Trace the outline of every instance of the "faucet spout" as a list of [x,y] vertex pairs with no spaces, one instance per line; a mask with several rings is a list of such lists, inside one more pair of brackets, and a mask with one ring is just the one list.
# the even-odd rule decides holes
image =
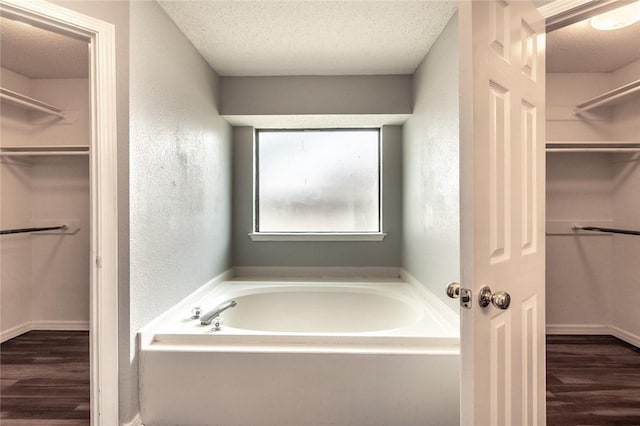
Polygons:
[[228,309],[236,306],[238,304],[233,300],[222,303],[207,313],[202,316],[200,321],[201,325],[210,325],[213,319],[217,317],[224,311]]

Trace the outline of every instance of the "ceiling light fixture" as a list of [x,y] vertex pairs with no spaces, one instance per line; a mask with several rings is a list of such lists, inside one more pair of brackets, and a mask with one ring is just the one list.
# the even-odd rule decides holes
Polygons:
[[640,21],[640,0],[632,3],[604,13],[596,16],[590,19],[590,25],[595,29],[608,31],[609,30],[614,30],[626,27]]

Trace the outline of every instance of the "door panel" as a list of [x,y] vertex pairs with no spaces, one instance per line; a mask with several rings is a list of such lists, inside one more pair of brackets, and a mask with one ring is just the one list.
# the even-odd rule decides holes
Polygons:
[[511,417],[511,408],[512,404],[511,397],[513,392],[511,379],[512,375],[511,343],[511,317],[510,312],[506,311],[494,317],[490,321],[490,372],[491,424],[498,425],[508,424],[508,421]]
[[521,223],[522,224],[521,243],[522,255],[533,254],[537,252],[537,235],[536,231],[537,215],[537,211],[534,207],[538,202],[536,189],[538,184],[537,163],[537,159],[536,152],[538,148],[536,140],[536,129],[535,124],[537,120],[537,111],[535,106],[523,99],[521,103],[522,130],[521,143],[521,191],[522,212]]
[[[460,2],[461,184],[461,227],[462,287],[473,290],[472,309],[461,309],[462,365],[462,424],[467,425],[545,425],[544,338],[544,78],[544,19],[528,1],[494,1]],[[492,292],[505,291],[511,296],[509,308],[502,310],[492,303],[482,308],[478,302],[479,289],[489,285]]]
[[[538,344],[538,333],[541,332],[544,334],[544,330],[539,330],[537,315],[538,311],[537,296],[535,295],[522,303],[522,365],[531,367],[522,369],[522,420],[521,424],[524,426],[532,426],[545,423],[538,423],[540,410],[536,409],[541,401],[538,399],[541,391],[538,379],[538,371],[545,365],[539,366],[539,359],[538,354],[541,349]],[[542,391],[543,398],[545,394],[543,389]],[[543,399],[542,404],[546,402]],[[542,371],[544,375],[544,367]]]
[[506,1],[499,0],[489,3],[490,9],[489,34],[491,35],[490,46],[496,53],[498,55],[508,62],[510,57],[510,6]]
[[492,263],[497,263],[510,259],[510,217],[509,213],[511,209],[510,190],[511,177],[510,138],[509,126],[510,120],[510,92],[497,83],[489,81],[489,112],[490,132],[489,136],[490,188],[489,206],[490,228],[490,258]]

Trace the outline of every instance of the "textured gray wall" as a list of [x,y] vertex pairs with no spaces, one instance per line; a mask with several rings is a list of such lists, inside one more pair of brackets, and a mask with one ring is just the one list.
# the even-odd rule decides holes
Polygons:
[[[231,266],[231,127],[219,116],[217,108],[218,77],[163,11],[156,2],[132,1],[131,6],[130,79],[130,306],[131,311],[130,330],[132,340],[137,330],[205,283]],[[134,371],[137,361],[134,357],[133,361]]]
[[221,77],[221,96],[220,111],[224,115],[343,114],[410,114],[412,109],[411,102],[411,77],[407,75],[372,75],[368,76],[293,76],[271,77]]
[[253,229],[253,149],[254,129],[250,127],[234,127],[234,265],[239,266],[400,266],[400,259],[402,200],[402,168],[401,159],[402,132],[400,126],[384,126],[382,131],[383,157],[383,231],[389,234],[382,242],[279,242],[251,241],[248,235]]
[[414,75],[414,113],[404,125],[403,156],[403,184],[404,188],[402,266],[410,273],[457,312],[457,302],[447,298],[444,292],[447,282],[460,279],[459,227],[459,144],[458,75],[458,23],[456,14],[448,24]]

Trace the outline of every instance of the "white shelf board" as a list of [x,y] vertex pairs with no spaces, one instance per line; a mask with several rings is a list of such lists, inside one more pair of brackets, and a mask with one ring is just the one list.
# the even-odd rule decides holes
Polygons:
[[7,89],[0,87],[0,99],[26,109],[43,112],[60,118],[65,118],[65,115],[62,109],[52,105]]
[[575,112],[577,115],[598,107],[607,105],[617,101],[629,95],[640,93],[640,80],[636,80],[600,95],[587,100],[576,106]]

